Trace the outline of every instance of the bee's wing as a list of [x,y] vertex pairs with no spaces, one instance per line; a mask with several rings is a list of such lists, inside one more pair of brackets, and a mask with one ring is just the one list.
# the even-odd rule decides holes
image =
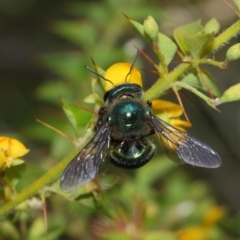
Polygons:
[[60,181],[60,188],[65,192],[73,190],[76,188],[81,186],[93,179],[96,175],[102,162],[104,161],[105,153],[109,147],[110,141],[110,135],[109,137],[110,129],[107,124],[103,124],[98,130],[94,137],[90,141],[80,152],[69,164],[64,171]]
[[201,167],[210,168],[215,168],[221,166],[221,159],[219,155],[207,145],[183,132],[173,127],[162,120],[152,115],[150,120],[156,134],[161,139],[162,145],[168,156],[173,160],[181,163],[185,163]]

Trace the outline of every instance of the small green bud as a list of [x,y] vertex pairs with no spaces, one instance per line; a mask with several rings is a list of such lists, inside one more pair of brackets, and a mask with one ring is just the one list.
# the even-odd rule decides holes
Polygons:
[[212,19],[208,21],[204,27],[204,32],[207,33],[214,33],[214,34],[218,33],[220,29],[220,25],[218,21],[214,18],[212,18]]
[[158,26],[156,22],[152,16],[148,16],[144,21],[143,27],[145,34],[149,37],[152,42],[158,41],[157,40],[158,34],[159,33]]
[[238,43],[234,45],[229,48],[226,54],[226,59],[229,63],[231,61],[238,60],[240,57],[240,43]]
[[229,102],[237,101],[240,100],[240,83],[237,84],[232,86],[225,91],[222,96],[219,100],[220,103]]

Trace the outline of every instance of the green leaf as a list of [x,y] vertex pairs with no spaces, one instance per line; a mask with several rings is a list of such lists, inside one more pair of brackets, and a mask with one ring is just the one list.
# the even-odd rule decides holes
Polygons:
[[38,240],[39,238],[39,240],[43,238],[46,233],[46,229],[47,230],[45,226],[46,226],[46,225],[43,219],[42,218],[38,218],[34,220],[30,228],[28,234],[28,238],[26,238],[30,240],[33,239]]
[[214,33],[201,33],[194,36],[189,36],[185,38],[186,44],[192,57],[195,58],[201,57],[201,54],[205,48],[212,40],[214,36]]
[[204,30],[203,26],[201,24],[200,20],[194,22],[180,27],[175,29],[174,34],[175,39],[177,42],[182,51],[185,55],[189,55],[193,57],[194,58],[199,57],[204,49],[213,38],[214,37],[214,33],[205,33]]
[[[93,93],[97,95],[98,98],[103,99],[103,98],[105,94],[105,90],[104,85],[105,87],[105,83],[104,79],[98,76],[98,78],[96,79],[92,79],[92,87]],[[97,68],[97,73],[98,73],[102,76],[104,76],[105,71],[102,68],[98,67]]]
[[83,101],[86,103],[93,104],[97,103],[96,102],[96,96],[93,92],[92,94],[90,94],[86,97],[85,97]]
[[[168,37],[165,35],[159,32],[158,35],[158,47],[160,52],[164,57],[166,65],[167,64],[169,64],[173,58],[177,48],[176,44]],[[143,25],[135,21],[131,20],[129,20],[142,36],[146,38],[146,39],[152,46],[151,41],[145,34]]]
[[189,73],[185,76],[184,77],[181,81],[191,86],[202,90],[207,92],[211,92],[214,96],[220,97],[221,95],[220,89],[218,87],[214,79],[210,73],[204,70],[201,70],[201,74],[196,71]]
[[0,228],[0,237],[3,239],[14,240],[18,240],[20,239],[20,235],[17,229],[14,225],[14,224],[9,221],[1,221]]
[[159,33],[158,36],[158,46],[160,51],[164,57],[165,59],[165,63],[168,65],[172,60],[176,52],[177,48],[176,44],[168,37],[165,35],[161,33]]
[[187,55],[189,54],[189,50],[187,45],[185,41],[185,38],[188,36],[193,36],[198,33],[203,31],[203,28],[201,24],[200,20],[198,20],[196,21],[186,25],[182,26],[179,27],[174,30],[174,37],[179,46],[183,52],[184,53]]
[[[129,21],[136,29],[144,38],[145,36],[144,26],[138,22],[133,20],[129,19]],[[147,39],[148,41],[150,40],[148,39]]]
[[78,108],[70,103],[62,99],[63,105],[63,109],[65,113],[75,132],[77,132],[82,129],[85,128],[90,121],[93,116],[93,114],[89,112],[84,109]]
[[222,103],[235,101],[240,100],[240,83],[237,84],[233,86],[232,86],[225,91],[222,96],[219,100],[220,103],[218,104]]

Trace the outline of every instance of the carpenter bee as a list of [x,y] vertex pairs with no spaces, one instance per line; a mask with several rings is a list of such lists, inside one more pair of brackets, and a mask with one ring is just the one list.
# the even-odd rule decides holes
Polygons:
[[60,186],[63,191],[70,191],[85,184],[95,178],[102,164],[107,157],[113,165],[121,168],[134,169],[141,167],[151,160],[155,151],[155,145],[148,140],[148,137],[155,134],[160,141],[163,148],[171,159],[180,163],[185,163],[199,167],[214,168],[221,166],[221,159],[219,155],[207,145],[170,125],[157,117],[152,113],[150,101],[144,101],[144,92],[142,88],[141,77],[139,72],[132,64],[122,63],[117,63],[109,68],[115,69],[120,66],[125,68],[116,76],[115,84],[108,78],[107,71],[103,77],[107,84],[106,91],[104,98],[104,106],[98,111],[98,119],[95,128],[95,134],[89,142],[71,162],[66,168],[60,181]]

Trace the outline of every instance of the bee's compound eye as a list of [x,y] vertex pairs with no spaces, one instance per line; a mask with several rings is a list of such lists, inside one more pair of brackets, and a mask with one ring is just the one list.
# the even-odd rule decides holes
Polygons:
[[145,113],[147,117],[148,115],[148,117],[152,115],[151,111],[150,110],[146,110]]
[[111,123],[113,118],[112,117],[111,115],[108,115],[106,119],[107,123]]

